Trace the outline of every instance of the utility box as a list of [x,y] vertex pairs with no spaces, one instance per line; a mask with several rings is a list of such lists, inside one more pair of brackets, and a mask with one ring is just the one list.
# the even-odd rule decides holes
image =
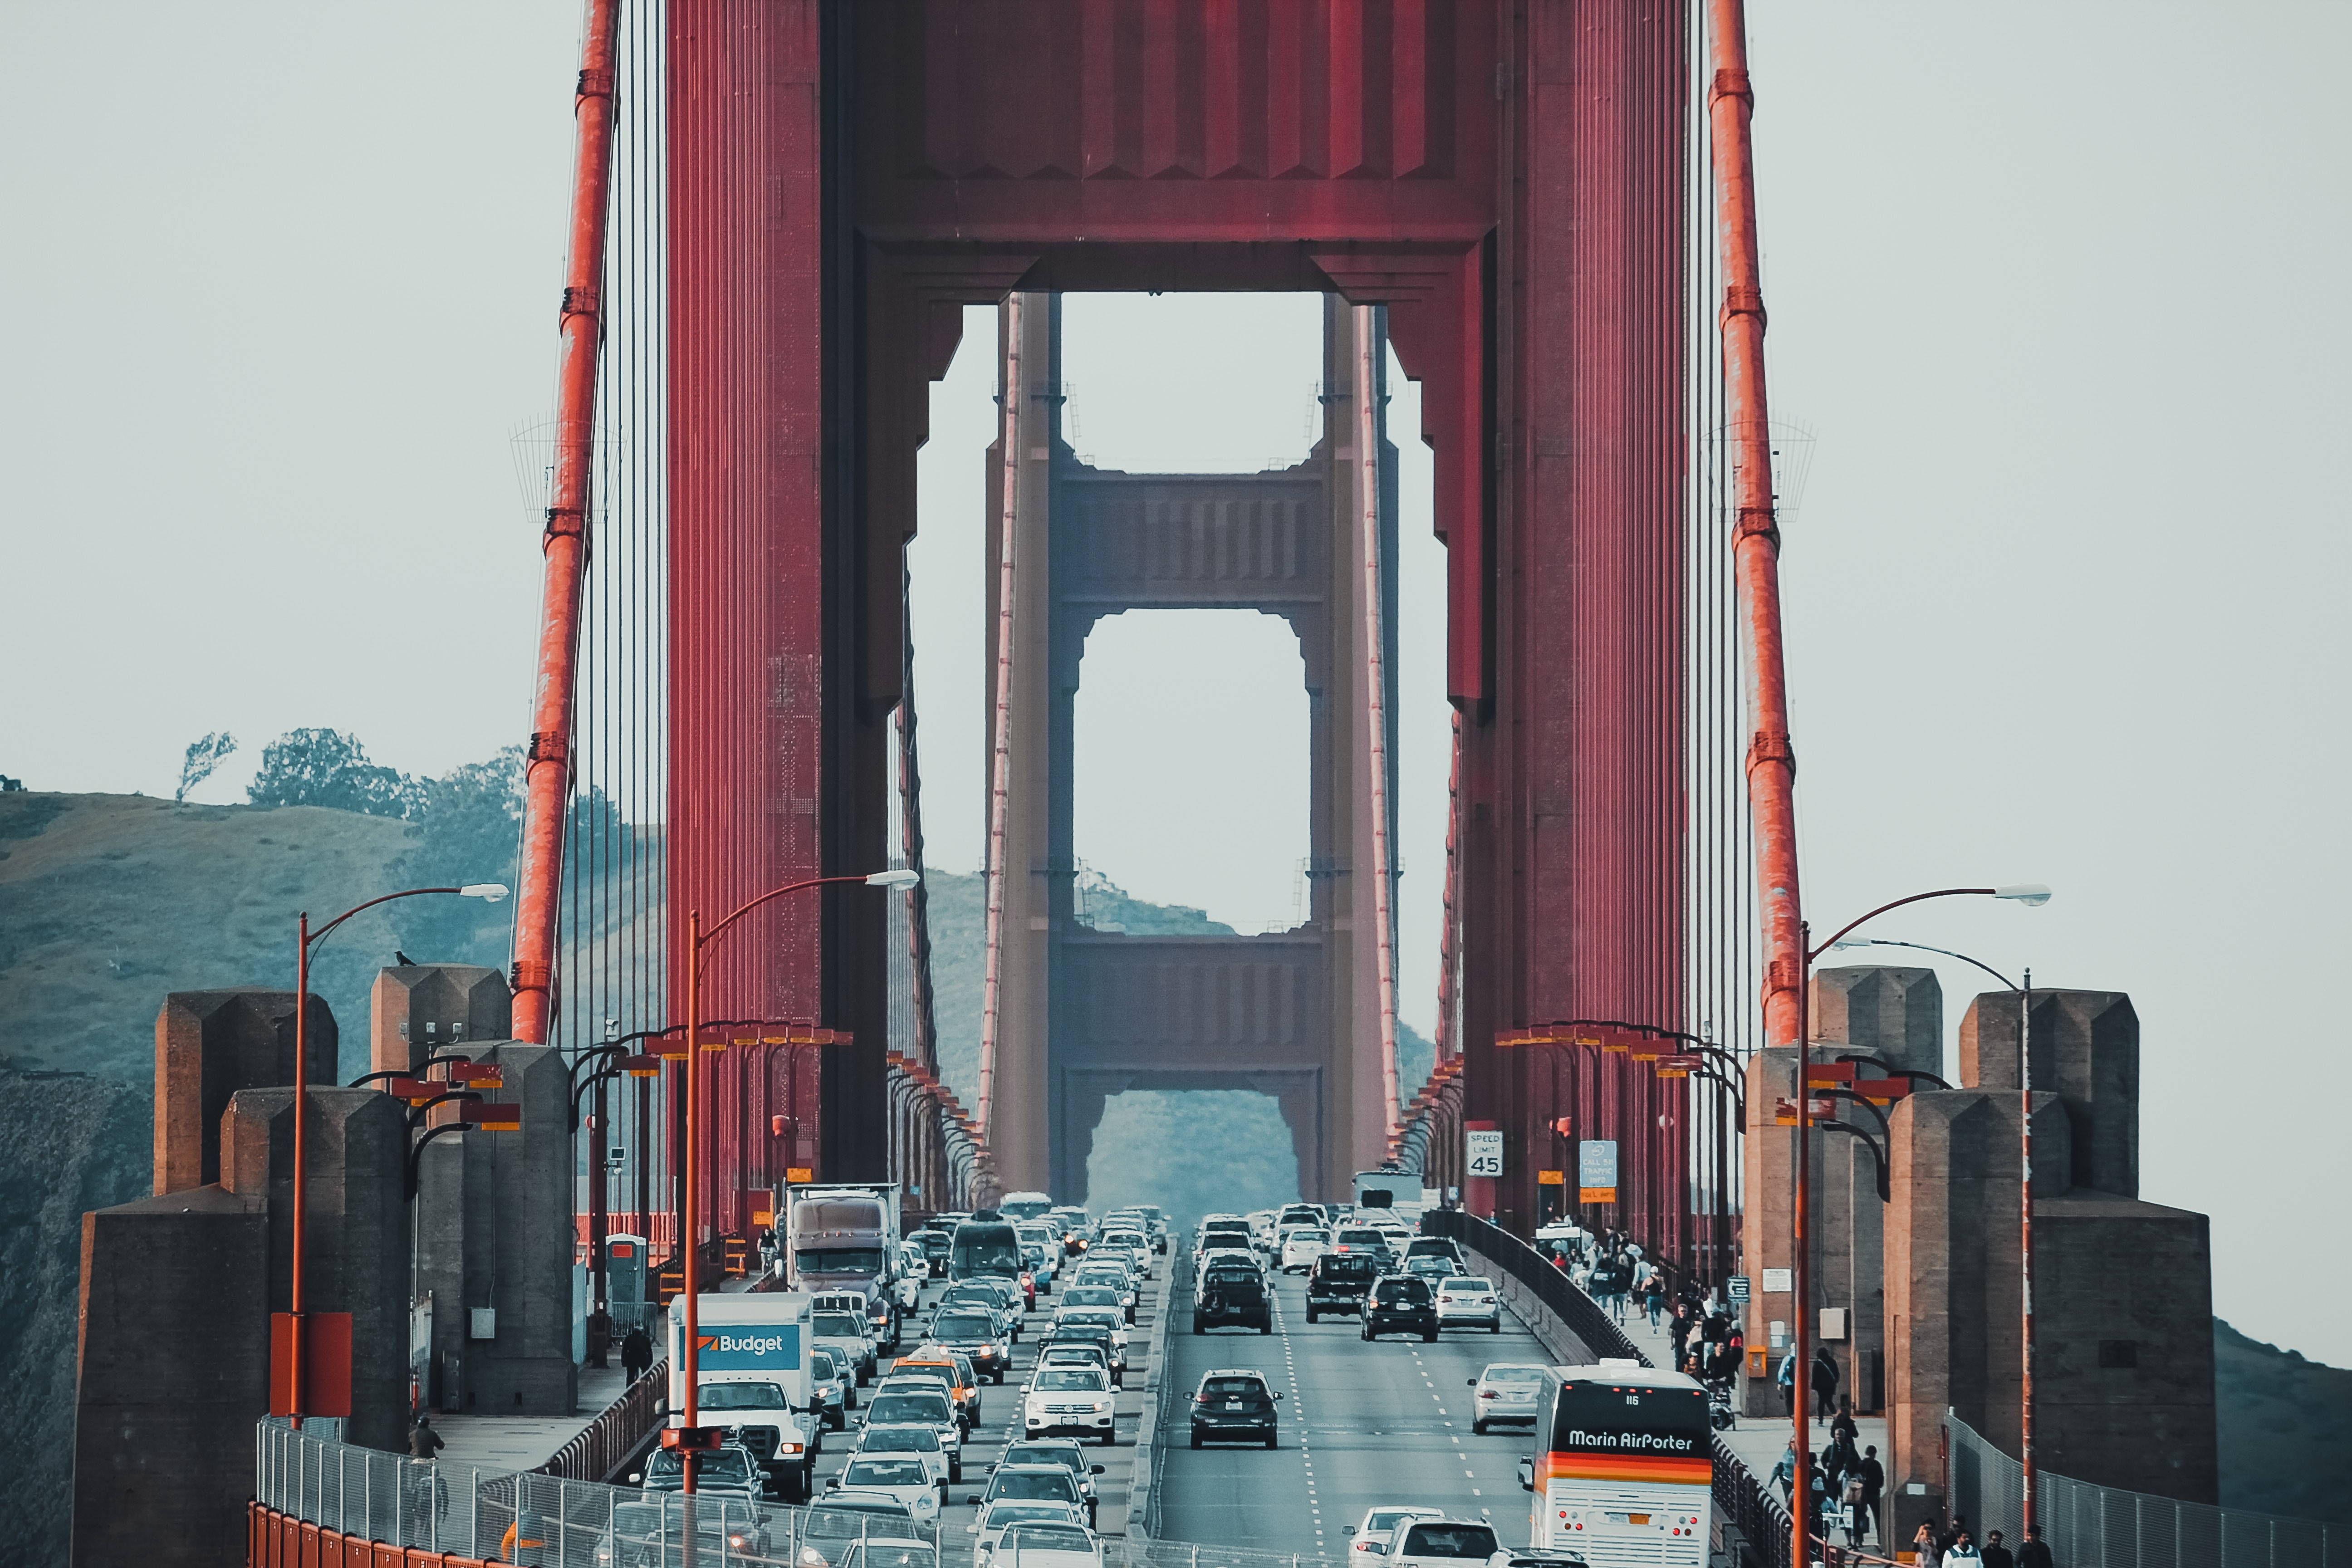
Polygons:
[[469,1310],[469,1338],[478,1341],[493,1341],[497,1338],[496,1311],[494,1308],[474,1308]]
[[1843,1308],[1824,1308],[1820,1310],[1819,1338],[1825,1342],[1844,1342],[1850,1336],[1850,1310]]

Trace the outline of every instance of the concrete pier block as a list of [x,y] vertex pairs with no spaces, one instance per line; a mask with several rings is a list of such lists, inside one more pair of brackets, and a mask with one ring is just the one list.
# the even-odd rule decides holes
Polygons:
[[[161,1195],[218,1181],[220,1119],[239,1089],[290,1084],[294,1078],[294,994],[257,987],[171,993],[158,1015],[155,1028],[154,1191]],[[310,1081],[323,1088],[337,1083],[338,1029],[331,1009],[313,994],[307,1024]]]
[[[2037,989],[2033,994],[2033,1083],[2036,1090],[2053,1090],[2063,1098],[2074,1126],[2073,1184],[2132,1198],[2138,1194],[2139,1023],[2128,995],[2115,992]],[[2015,993],[1987,993],[1973,1000],[1959,1027],[1960,1080],[1962,1087],[2014,1090],[2019,1087],[2020,996]]]
[[433,963],[387,967],[379,972],[371,994],[370,1071],[410,1070],[435,1052],[508,1038],[511,1032],[511,994],[506,977],[498,970],[477,965]]

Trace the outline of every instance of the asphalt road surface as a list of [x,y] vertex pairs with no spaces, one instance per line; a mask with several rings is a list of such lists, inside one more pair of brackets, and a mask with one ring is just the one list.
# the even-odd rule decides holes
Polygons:
[[[1528,1496],[1517,1483],[1517,1461],[1532,1445],[1527,1427],[1498,1427],[1484,1437],[1473,1434],[1469,1382],[1490,1362],[1547,1363],[1538,1341],[1507,1312],[1501,1331],[1448,1330],[1434,1344],[1398,1336],[1366,1344],[1352,1317],[1306,1322],[1303,1278],[1277,1275],[1276,1331],[1271,1336],[1236,1328],[1192,1333],[1189,1289],[1180,1280],[1169,1292],[1172,1312],[1166,1426],[1161,1429],[1160,1538],[1273,1552],[1339,1555],[1347,1547],[1346,1529],[1377,1505],[1422,1504],[1491,1522],[1506,1546],[1528,1540]],[[1190,1449],[1188,1405],[1202,1373],[1223,1367],[1257,1369],[1281,1394],[1277,1450],[1239,1446]]]

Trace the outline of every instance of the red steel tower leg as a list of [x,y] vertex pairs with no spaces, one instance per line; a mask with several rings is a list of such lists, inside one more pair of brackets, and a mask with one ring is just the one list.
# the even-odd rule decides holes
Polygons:
[[570,756],[576,689],[582,584],[587,555],[587,523],[614,121],[614,68],[619,0],[588,0],[575,103],[576,153],[568,257],[560,318],[561,353],[552,489],[546,517],[541,624],[526,780],[525,821],[519,877],[512,1030],[517,1039],[542,1043],[547,1039],[565,826],[572,779]]

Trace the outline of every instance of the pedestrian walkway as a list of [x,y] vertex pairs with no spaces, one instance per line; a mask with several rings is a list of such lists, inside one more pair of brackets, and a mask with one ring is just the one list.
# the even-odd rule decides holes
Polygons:
[[[445,1464],[477,1467],[486,1470],[511,1471],[532,1470],[544,1464],[621,1398],[628,1384],[614,1346],[606,1368],[581,1367],[574,1412],[567,1415],[513,1416],[431,1413],[433,1426],[446,1445],[437,1457]],[[657,1357],[666,1352],[663,1321],[657,1314],[647,1327]]]
[[[1759,1481],[1767,1481],[1790,1443],[1793,1419],[1776,1415],[1769,1416],[1738,1416],[1732,1428],[1722,1433],[1727,1445]],[[1673,1351],[1668,1318],[1662,1312],[1659,1328],[1651,1328],[1647,1316],[1628,1302],[1622,1328],[1630,1341],[1658,1367],[1672,1365]],[[1889,1453],[1887,1424],[1884,1416],[1856,1415],[1856,1450],[1875,1447],[1883,1462]],[[1817,1417],[1810,1423],[1811,1452],[1817,1457],[1831,1442],[1830,1422]],[[1779,1352],[1768,1356],[1768,1366],[1777,1369]],[[1779,1399],[1777,1387],[1772,1394],[1776,1405]]]

